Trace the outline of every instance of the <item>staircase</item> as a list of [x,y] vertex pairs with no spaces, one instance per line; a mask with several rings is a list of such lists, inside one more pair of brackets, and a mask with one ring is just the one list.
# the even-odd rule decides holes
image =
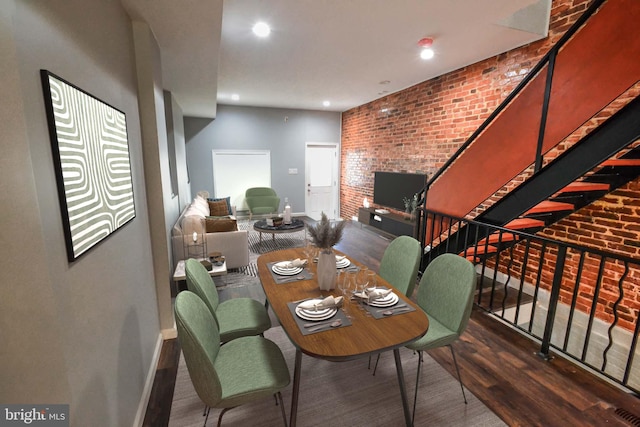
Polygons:
[[[424,211],[434,211],[457,217],[464,217],[534,163],[535,167],[533,175],[476,217],[477,221],[510,229],[534,232],[546,227],[640,176],[640,150],[634,146],[640,136],[640,98],[634,99],[589,134],[544,167],[542,157],[640,81],[640,40],[635,31],[635,24],[640,18],[640,3],[636,0],[596,0],[585,13],[504,102],[431,179],[425,188]],[[447,244],[429,249],[464,254],[475,262],[508,246],[517,240],[514,235],[504,231],[490,236],[460,227],[453,235],[449,231]],[[423,242],[432,241],[439,231],[452,224],[429,224],[428,220],[423,223],[420,236]],[[478,170],[479,164],[485,172],[468,179],[469,170]],[[460,232],[465,232],[466,239],[460,239]]]
[[[564,153],[513,191],[475,218],[479,222],[503,226],[508,229],[535,232],[556,222],[640,176],[640,146],[635,146],[640,137],[640,98],[636,98],[589,135]],[[494,235],[489,236],[488,246],[485,239],[479,240],[477,247],[460,252],[471,260],[478,261],[477,255],[487,255],[503,249],[516,239],[502,232],[502,236]],[[626,150],[620,158],[613,157]]]

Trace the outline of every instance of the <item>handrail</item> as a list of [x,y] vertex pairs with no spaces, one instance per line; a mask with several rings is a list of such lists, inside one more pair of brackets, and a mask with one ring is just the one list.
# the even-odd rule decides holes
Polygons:
[[[539,343],[538,355],[545,360],[551,358],[551,350],[564,354],[575,362],[640,395],[640,371],[633,369],[640,359],[638,348],[640,320],[637,316],[619,316],[635,304],[634,295],[625,290],[637,283],[640,270],[640,260],[618,254],[489,224],[429,210],[424,213],[429,226],[427,251],[422,261],[428,262],[443,253],[455,253],[472,259],[479,275],[475,305]],[[604,304],[602,291],[617,300]],[[529,264],[530,255],[538,260],[536,264]],[[617,283],[614,288],[605,289],[605,284]],[[579,306],[590,306],[589,311],[580,311]],[[493,253],[489,251],[489,244],[497,247]],[[487,239],[491,235],[497,238],[491,243]]]
[[[425,193],[425,197],[421,201],[426,202],[426,193],[430,187],[453,163],[471,144],[493,121],[511,102],[538,73],[559,51],[568,41],[596,11],[606,0],[595,0],[589,7],[563,35],[553,47],[549,50],[516,87],[472,134],[428,181],[419,193]],[[549,98],[550,85],[547,85],[545,92],[545,98]],[[537,158],[535,163],[542,163]],[[546,110],[541,113],[546,115]]]

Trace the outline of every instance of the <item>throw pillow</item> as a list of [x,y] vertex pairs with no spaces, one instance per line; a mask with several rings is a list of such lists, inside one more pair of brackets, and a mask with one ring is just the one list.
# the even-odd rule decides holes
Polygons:
[[208,199],[209,208],[210,212],[210,216],[223,216],[232,214],[231,209],[229,204],[230,202],[230,197],[225,198],[213,199]]
[[202,213],[202,211],[197,208],[193,206],[189,206],[185,212],[184,217],[195,216],[201,217],[205,217],[206,215]]
[[206,216],[210,215],[209,211],[210,211],[208,203],[208,201],[200,196],[196,196],[193,201],[191,205],[200,211]]
[[[223,215],[233,215],[232,208],[231,209],[230,195],[229,197],[221,198],[207,198],[208,202],[215,202],[220,201],[222,200],[226,202],[226,207],[227,205],[228,212]],[[212,216],[214,215],[212,214],[211,214]]]
[[207,217],[206,220],[206,232],[209,233],[219,232],[238,231],[236,219],[226,218],[211,218]]

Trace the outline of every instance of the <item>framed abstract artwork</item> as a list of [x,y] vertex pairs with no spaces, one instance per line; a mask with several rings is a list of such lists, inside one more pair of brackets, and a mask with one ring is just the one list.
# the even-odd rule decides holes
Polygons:
[[69,261],[74,261],[134,218],[135,214],[132,177],[125,114],[50,72],[46,70],[41,70],[45,104],[54,161],[68,257]]

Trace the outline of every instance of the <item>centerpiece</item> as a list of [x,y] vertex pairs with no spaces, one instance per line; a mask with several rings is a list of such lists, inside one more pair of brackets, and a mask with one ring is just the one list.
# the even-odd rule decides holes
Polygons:
[[317,278],[319,286],[321,290],[330,290],[335,288],[336,284],[336,275],[337,271],[335,254],[332,247],[341,240],[346,222],[342,221],[336,222],[333,226],[324,212],[321,213],[321,219],[315,226],[307,225],[311,240],[316,247],[319,248],[317,268]]

